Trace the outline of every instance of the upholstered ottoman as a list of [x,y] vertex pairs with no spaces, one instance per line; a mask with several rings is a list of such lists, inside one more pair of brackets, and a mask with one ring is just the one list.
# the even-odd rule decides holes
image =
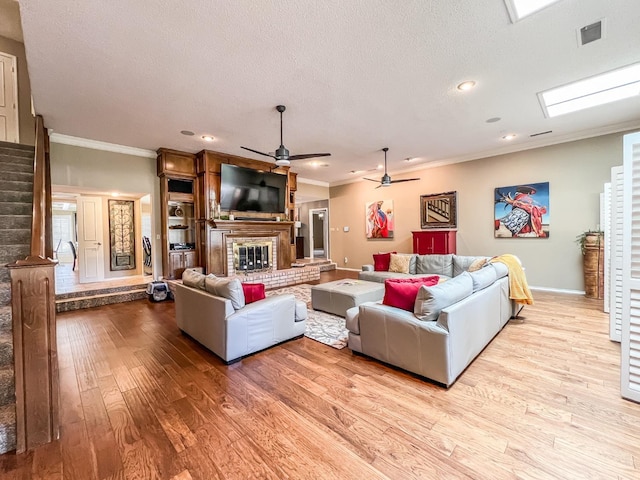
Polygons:
[[313,286],[311,290],[312,309],[316,310],[320,310],[340,316],[344,317],[348,309],[366,302],[383,300],[385,288],[383,283],[358,280],[339,280]]

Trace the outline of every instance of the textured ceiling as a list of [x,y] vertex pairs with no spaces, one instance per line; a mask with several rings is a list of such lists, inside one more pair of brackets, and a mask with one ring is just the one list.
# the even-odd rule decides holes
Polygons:
[[[293,154],[331,151],[332,156],[321,160],[330,166],[313,169],[306,160],[291,163],[302,177],[338,183],[354,177],[349,171],[375,168],[383,159],[381,148],[388,145],[390,174],[420,165],[473,158],[640,126],[640,97],[552,119],[544,118],[536,92],[598,73],[640,61],[640,0],[564,0],[520,22],[511,23],[503,0],[402,0],[325,0],[144,1],[138,0],[20,0],[21,12],[34,104],[47,126],[57,133],[152,150],[162,146],[195,152],[203,148],[264,159],[240,149],[241,145],[272,153],[279,145],[278,104],[285,104],[284,143]],[[579,48],[575,30],[604,17],[606,38]],[[477,88],[463,94],[454,88],[464,80],[476,80]],[[217,137],[214,143],[204,143],[199,137],[205,133]],[[509,144],[500,138],[509,132],[519,135]],[[193,130],[195,137],[182,136],[180,130]],[[550,130],[551,134],[530,138],[531,134]],[[415,163],[403,162],[406,157],[419,157]],[[502,117],[500,122],[486,123],[491,117]]]

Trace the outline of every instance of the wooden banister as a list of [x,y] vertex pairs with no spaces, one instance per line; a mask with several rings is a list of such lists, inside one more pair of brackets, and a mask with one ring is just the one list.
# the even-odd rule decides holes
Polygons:
[[32,218],[32,227],[30,255],[34,257],[51,258],[53,254],[52,239],[51,184],[50,180],[49,149],[48,134],[45,128],[42,116],[38,115],[36,119],[36,134],[34,168],[34,176]]

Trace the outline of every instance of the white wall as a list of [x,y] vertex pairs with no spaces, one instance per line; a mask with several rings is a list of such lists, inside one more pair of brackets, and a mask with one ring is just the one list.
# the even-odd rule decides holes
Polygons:
[[[522,258],[530,285],[542,287],[580,291],[584,289],[581,252],[574,242],[576,235],[599,224],[599,195],[610,176],[610,167],[622,163],[622,139],[623,133],[619,133],[474,161],[421,170],[402,175],[392,175],[393,179],[420,177],[420,181],[404,183],[381,189],[366,181],[332,187],[330,200],[331,256],[341,266],[359,269],[362,264],[372,263],[372,254],[382,251],[412,252],[412,230],[420,230],[420,195],[454,191],[458,192],[458,217],[457,252],[463,255],[498,255],[502,253],[512,253]],[[494,189],[498,187],[549,181],[550,185],[550,238],[495,239],[493,226]],[[395,238],[391,240],[365,240],[364,203],[379,200],[394,200],[395,218]],[[351,227],[349,232],[342,232],[345,225]],[[348,265],[343,263],[344,256],[349,258]]]

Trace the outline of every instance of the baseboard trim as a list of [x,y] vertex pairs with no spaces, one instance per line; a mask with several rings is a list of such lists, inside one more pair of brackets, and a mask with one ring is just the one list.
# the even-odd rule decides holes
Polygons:
[[558,293],[572,294],[577,295],[584,295],[585,291],[576,290],[568,289],[562,289],[545,287],[535,286],[529,286],[530,290],[543,291]]

